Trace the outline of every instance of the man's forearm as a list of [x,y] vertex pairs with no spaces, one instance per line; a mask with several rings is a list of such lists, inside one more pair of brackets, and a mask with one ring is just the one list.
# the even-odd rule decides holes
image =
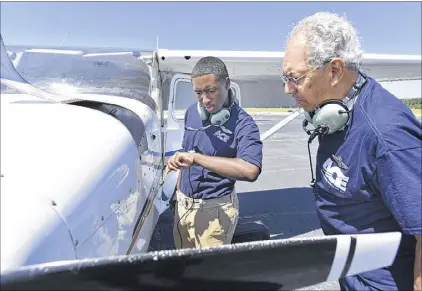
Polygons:
[[416,238],[417,240],[415,254],[414,273],[414,290],[417,291],[415,290],[421,291],[422,289],[422,276],[421,272],[422,256],[422,249],[421,251],[422,243],[422,236],[417,234]]
[[207,156],[202,154],[196,153],[194,156],[194,163],[201,165],[201,166],[228,178],[235,180],[244,181],[254,181],[258,178],[259,171],[258,167],[247,162],[239,158],[230,158],[211,156]]

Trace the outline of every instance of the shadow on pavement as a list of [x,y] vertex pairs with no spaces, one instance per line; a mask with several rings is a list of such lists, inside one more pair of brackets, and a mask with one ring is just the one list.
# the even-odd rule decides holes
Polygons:
[[[289,238],[321,228],[316,214],[315,207],[314,196],[311,188],[300,187],[298,188],[291,188],[263,191],[243,192],[239,193],[240,214],[239,223],[260,220],[268,227],[271,235],[271,239],[278,239]],[[160,218],[154,232],[149,251],[168,249],[173,249],[174,247],[172,232],[173,222],[173,213],[168,209]]]

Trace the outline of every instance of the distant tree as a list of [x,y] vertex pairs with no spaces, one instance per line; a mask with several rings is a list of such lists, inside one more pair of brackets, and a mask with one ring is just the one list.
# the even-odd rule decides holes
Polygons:
[[422,107],[422,98],[413,98],[411,99],[402,99],[402,102],[409,106],[409,108],[414,109],[421,109]]

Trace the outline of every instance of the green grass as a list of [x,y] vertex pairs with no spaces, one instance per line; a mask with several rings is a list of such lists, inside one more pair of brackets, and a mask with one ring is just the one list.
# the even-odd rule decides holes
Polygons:
[[[244,108],[246,112],[250,113],[263,112],[272,112],[276,113],[281,112],[288,112],[289,110],[294,111],[298,110],[298,108]],[[411,109],[415,116],[421,118],[422,116],[422,109],[420,108],[418,109]]]
[[415,115],[417,117],[421,118],[422,116],[422,109],[420,108],[418,109],[411,109],[412,111]]
[[[244,108],[245,111],[249,113],[264,112],[280,113],[281,112],[288,112],[289,110],[294,111],[298,110],[298,108]],[[416,117],[421,118],[422,116],[422,111],[419,107],[419,109],[411,109],[413,113],[414,113]],[[164,114],[167,115],[167,111],[165,111]],[[179,112],[183,112],[185,111],[181,111]]]
[[[294,111],[298,109],[299,108],[243,108],[246,112],[250,113],[261,112],[276,112],[274,113],[281,112],[288,112],[289,110]],[[175,111],[181,113],[185,111],[186,110],[177,110]],[[163,112],[166,114],[167,113],[167,109]]]
[[246,112],[250,113],[259,112],[288,112],[289,110],[294,111],[298,109],[299,108],[243,108]]

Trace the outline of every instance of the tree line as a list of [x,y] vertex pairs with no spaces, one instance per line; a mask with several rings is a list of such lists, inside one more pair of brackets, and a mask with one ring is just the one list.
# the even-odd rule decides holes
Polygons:
[[412,109],[421,109],[422,107],[422,98],[413,98],[411,99],[401,99],[403,103],[404,102],[407,105]]

